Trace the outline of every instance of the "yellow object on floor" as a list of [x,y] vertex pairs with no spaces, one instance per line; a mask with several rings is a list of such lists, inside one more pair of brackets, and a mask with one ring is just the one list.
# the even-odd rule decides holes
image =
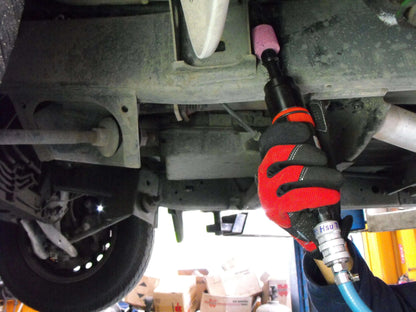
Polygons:
[[5,307],[3,303],[0,306],[0,312],[14,312],[12,311],[18,312],[16,311],[25,312],[39,312],[25,305],[19,301],[12,300],[8,300],[10,301],[7,301],[7,305]]
[[397,284],[401,276],[406,275],[410,281],[416,281],[416,230],[411,229],[409,230],[400,230],[392,232],[364,232],[363,237],[365,252],[365,257],[370,268],[374,275],[378,277],[388,284]]

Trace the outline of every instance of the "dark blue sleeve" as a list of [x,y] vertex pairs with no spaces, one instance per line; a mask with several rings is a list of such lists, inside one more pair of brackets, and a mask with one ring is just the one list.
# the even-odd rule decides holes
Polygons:
[[[360,278],[359,282],[354,283],[355,288],[362,299],[373,312],[416,312],[416,282],[400,285],[389,286],[372,274],[364,260],[351,242],[348,242],[348,247],[355,263],[351,272],[359,274]],[[311,306],[311,311],[326,311],[349,312],[351,311],[344,301],[336,285],[327,285],[321,273],[310,255],[305,255],[304,260],[304,269],[306,277],[308,280],[308,288]]]

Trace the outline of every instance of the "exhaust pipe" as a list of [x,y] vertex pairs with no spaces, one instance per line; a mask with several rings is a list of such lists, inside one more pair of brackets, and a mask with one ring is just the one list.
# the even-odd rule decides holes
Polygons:
[[388,111],[385,119],[380,127],[374,136],[374,138],[379,140],[402,148],[416,153],[416,113],[414,113],[394,105],[390,105],[389,111]]

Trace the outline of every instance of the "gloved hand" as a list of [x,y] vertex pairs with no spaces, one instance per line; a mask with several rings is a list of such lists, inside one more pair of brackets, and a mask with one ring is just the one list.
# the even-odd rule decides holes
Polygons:
[[[327,167],[327,159],[324,152],[315,147],[313,137],[311,122],[291,122],[287,121],[281,122],[275,120],[274,124],[265,131],[260,140],[260,152],[263,160],[258,170],[258,192],[261,204],[269,218],[287,231],[309,252],[316,252],[317,250],[313,229],[319,222],[318,213],[320,207],[329,207],[328,211],[332,220],[340,221],[340,194],[339,190],[343,180],[341,173]],[[348,234],[352,219],[348,219],[346,227]]]

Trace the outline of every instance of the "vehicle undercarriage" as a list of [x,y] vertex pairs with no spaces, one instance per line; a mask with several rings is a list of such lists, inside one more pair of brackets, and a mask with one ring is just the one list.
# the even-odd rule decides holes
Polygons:
[[[264,100],[264,86],[268,79],[267,72],[253,54],[249,30],[260,14],[266,16],[277,31],[281,47],[280,57],[285,71],[296,83],[304,103],[314,112],[315,119],[325,117],[326,122],[317,131],[324,148],[331,156],[333,163],[346,177],[342,192],[342,209],[387,208],[401,209],[403,217],[394,227],[415,227],[415,145],[412,140],[416,125],[416,66],[415,31],[407,14],[409,25],[391,23],[383,6],[373,4],[384,1],[314,1],[300,0],[270,1],[230,1],[225,28],[216,52],[207,59],[199,59],[193,51],[179,1],[139,1],[135,4],[87,6],[68,0],[63,3],[48,1],[27,1],[18,36],[0,87],[0,220],[0,252],[20,257],[19,265],[27,267],[27,274],[37,274],[49,293],[58,288],[57,305],[67,304],[67,310],[93,311],[112,302],[139,278],[146,266],[150,254],[158,206],[168,207],[173,218],[178,241],[183,237],[182,212],[192,210],[214,212],[217,221],[212,231],[222,235],[220,212],[226,210],[247,210],[259,208],[255,177],[261,159],[258,150],[258,137],[271,123]],[[101,287],[112,290],[109,298],[73,306],[73,297],[79,295],[75,288],[86,289],[104,278],[118,262],[123,260],[128,269],[118,272],[125,280]],[[23,299],[28,289],[19,288],[18,270],[1,270],[0,274]],[[41,300],[25,298],[34,307],[44,308]],[[10,266],[12,261],[1,257],[0,267]],[[407,121],[405,130],[394,129],[403,120]],[[128,245],[132,249],[129,254],[121,248]],[[399,121],[386,123],[396,115]],[[10,245],[3,252],[1,245]],[[138,238],[128,242],[135,234]]]

